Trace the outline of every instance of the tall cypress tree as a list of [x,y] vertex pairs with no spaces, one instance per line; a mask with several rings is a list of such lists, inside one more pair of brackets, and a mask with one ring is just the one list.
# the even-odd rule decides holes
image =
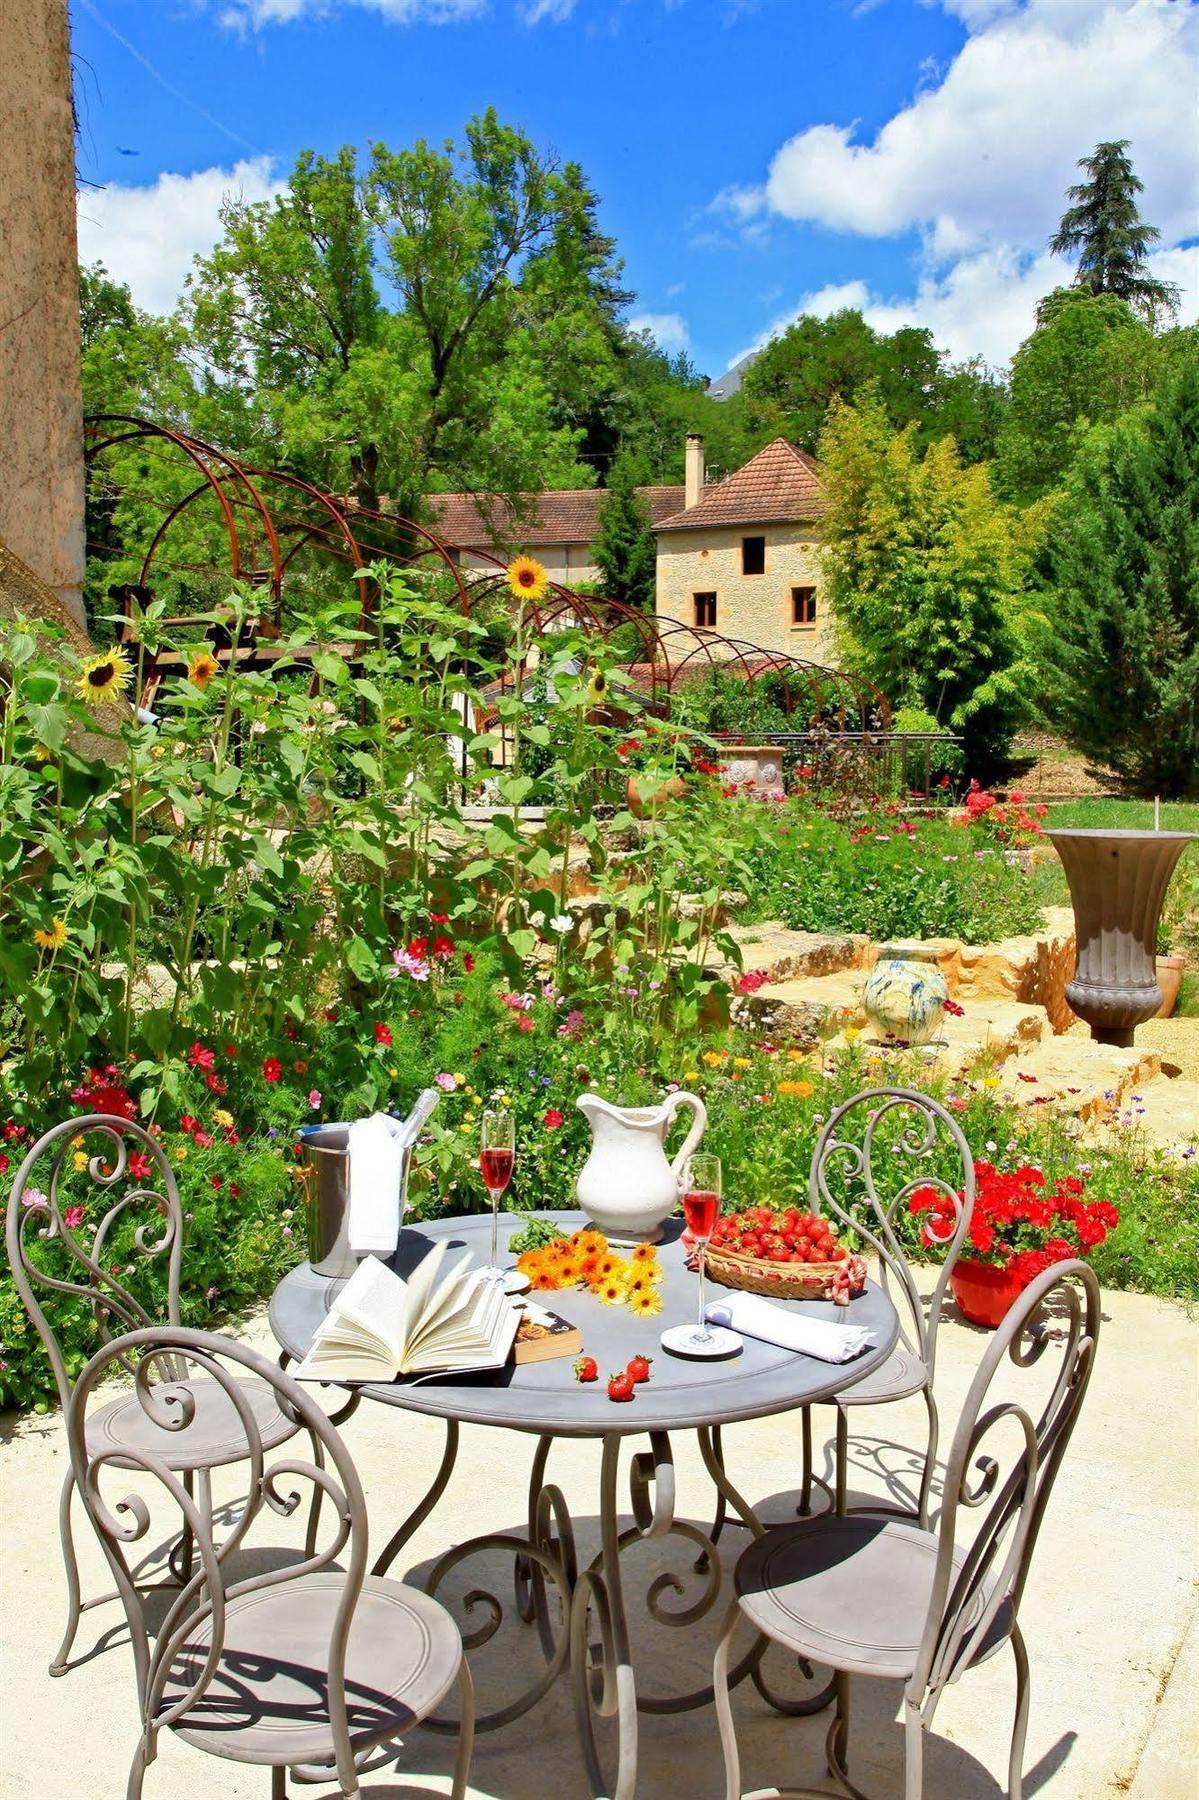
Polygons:
[[1145,420],[1132,415],[1098,432],[1081,456],[1049,544],[1049,570],[1054,603],[1046,608],[1045,673],[1049,712],[1073,743],[1099,764],[1111,768],[1130,791],[1176,797],[1199,795],[1199,361],[1191,360],[1166,384],[1154,412]]
[[652,612],[654,604],[656,569],[656,540],[649,508],[638,493],[633,468],[618,459],[611,472],[608,489],[600,503],[598,531],[593,550],[607,596]]
[[1160,231],[1140,218],[1137,196],[1144,190],[1127,154],[1129,139],[1099,142],[1092,154],[1078,162],[1089,178],[1067,190],[1072,204],[1064,214],[1049,246],[1053,254],[1078,256],[1075,284],[1095,294],[1115,294],[1151,320],[1161,311],[1177,312],[1179,293],[1177,287],[1151,277],[1145,260],[1150,246],[1160,241]]

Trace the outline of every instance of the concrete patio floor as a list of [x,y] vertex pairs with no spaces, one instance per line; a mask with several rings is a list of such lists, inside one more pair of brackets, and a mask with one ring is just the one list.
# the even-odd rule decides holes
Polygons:
[[[1025,1766],[1027,1800],[1196,1800],[1198,1759],[1195,1646],[1199,1328],[1181,1309],[1139,1296],[1108,1293],[1097,1370],[1042,1532],[1021,1616],[1032,1664],[1032,1712]],[[72,1672],[56,1681],[45,1673],[66,1616],[54,1510],[67,1456],[60,1417],[8,1420],[0,1461],[4,1537],[0,1656],[4,1800],[121,1800],[138,1731],[129,1641],[116,1604],[84,1615]],[[928,1760],[925,1800],[996,1800],[1002,1794],[1015,1681],[1006,1650],[944,1696]],[[450,1544],[484,1531],[523,1529],[524,1490],[535,1440],[467,1428],[452,1486],[392,1573],[421,1572]],[[470,1794],[483,1800],[585,1800],[588,1790],[575,1740],[570,1688],[562,1681],[536,1711],[477,1741]],[[438,1423],[364,1404],[344,1430],[367,1491],[374,1543],[379,1546],[424,1489],[442,1451]],[[719,1800],[724,1788],[711,1708],[680,1716],[642,1717],[639,1800]],[[734,1696],[747,1787],[788,1780],[823,1784],[826,1718],[783,1720],[747,1684]],[[509,1608],[503,1627],[470,1657],[483,1710],[502,1704],[540,1664],[535,1632],[513,1620],[510,1563],[484,1557],[455,1572],[446,1592],[492,1587]],[[731,1427],[724,1444],[731,1477],[767,1519],[785,1517],[799,1468],[797,1417]],[[268,1800],[268,1771],[211,1759],[167,1735],[146,1780],[146,1800]],[[902,1793],[902,1735],[896,1684],[856,1683],[850,1764],[859,1783],[880,1800]],[[919,1401],[854,1415],[853,1487],[876,1494],[909,1478],[924,1422]],[[632,1613],[642,1687],[666,1691],[705,1684],[722,1603],[695,1625],[672,1631]],[[452,1743],[417,1729],[394,1760],[363,1780],[364,1800],[448,1794]],[[594,1545],[598,1445],[559,1442],[549,1468],[572,1507],[584,1557]],[[950,1318],[943,1329],[936,1387],[948,1438],[986,1336]],[[683,1577],[682,1607],[700,1592],[685,1542],[631,1550],[625,1580],[632,1594],[663,1568]],[[711,1519],[712,1494],[692,1438],[676,1439],[681,1517]],[[108,1587],[99,1550],[82,1516],[78,1531],[85,1595]],[[271,1543],[298,1545],[297,1522],[270,1519]],[[773,1655],[766,1667],[784,1691],[798,1692],[782,1659]],[[239,1494],[235,1471],[217,1486],[217,1502]],[[265,1320],[254,1318],[243,1335],[266,1347]],[[832,1427],[831,1410],[817,1412],[817,1444]],[[746,1542],[743,1530],[728,1531],[726,1550]],[[292,1785],[293,1797],[327,1791]]]

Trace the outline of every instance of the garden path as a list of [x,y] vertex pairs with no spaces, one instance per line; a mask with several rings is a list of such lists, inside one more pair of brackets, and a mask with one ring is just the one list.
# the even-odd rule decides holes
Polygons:
[[[1199,1432],[1193,1400],[1199,1373],[1199,1325],[1174,1304],[1127,1293],[1108,1293],[1095,1378],[1045,1523],[1022,1614],[1034,1670],[1026,1790],[1029,1800],[1123,1800],[1193,1800],[1193,1768],[1199,1764],[1194,1708],[1185,1705],[1186,1657],[1179,1655],[1195,1612],[1195,1549],[1199,1502],[1193,1479]],[[61,1418],[52,1414],[9,1424],[0,1463],[6,1536],[0,1634],[0,1689],[5,1695],[5,1800],[116,1800],[123,1786],[136,1730],[129,1652],[123,1638],[57,1682],[44,1673],[62,1624],[64,1590],[52,1514],[66,1455]],[[1010,1658],[1003,1653],[945,1695],[929,1762],[928,1800],[999,1800],[1013,1690]],[[585,1800],[568,1690],[560,1684],[536,1713],[478,1742],[470,1792],[474,1800]],[[533,1441],[467,1429],[457,1474],[444,1501],[408,1547],[406,1570],[421,1569],[448,1543],[479,1531],[518,1527]],[[377,1541],[413,1498],[441,1449],[437,1422],[364,1405],[345,1430],[365,1483]],[[642,1800],[715,1800],[720,1788],[716,1725],[710,1712],[642,1720]],[[735,1706],[750,1786],[791,1774],[819,1778],[825,1720],[782,1721],[742,1688]],[[798,1420],[770,1420],[727,1433],[730,1473],[769,1517],[783,1517],[799,1471]],[[146,1800],[264,1800],[265,1772],[204,1759],[168,1737],[146,1783]],[[851,1484],[877,1494],[902,1477],[909,1460],[897,1445],[923,1442],[920,1402],[905,1402],[855,1420]],[[896,1687],[864,1683],[855,1714],[856,1773],[869,1792],[895,1794],[902,1757]],[[400,1774],[382,1771],[364,1782],[363,1800],[448,1794],[450,1745],[417,1731],[403,1753]],[[944,1418],[955,1418],[986,1338],[953,1318],[943,1330],[937,1380]],[[665,1683],[707,1679],[717,1612],[684,1633],[656,1629]],[[532,1670],[535,1634],[509,1625],[472,1659],[485,1696]],[[589,1551],[595,1522],[586,1516],[599,1458],[594,1444],[564,1442],[554,1450],[552,1474],[581,1512],[583,1551]],[[693,1444],[679,1442],[681,1513],[706,1515],[711,1497]],[[81,1654],[118,1622],[115,1608],[85,1615]],[[102,1569],[94,1542],[81,1540],[86,1591],[98,1591]],[[640,1549],[639,1582],[666,1550]],[[268,1343],[260,1315],[246,1327],[252,1341]],[[511,1594],[508,1570],[494,1569],[496,1591]],[[272,1520],[279,1542],[292,1542],[291,1525]],[[463,1570],[458,1592],[480,1576],[477,1564]],[[818,1444],[832,1421],[818,1414]],[[294,1790],[329,1800],[325,1788]]]

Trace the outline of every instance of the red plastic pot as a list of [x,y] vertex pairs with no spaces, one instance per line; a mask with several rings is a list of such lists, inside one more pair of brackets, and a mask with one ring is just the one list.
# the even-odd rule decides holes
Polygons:
[[992,1329],[998,1327],[1025,1285],[1002,1267],[971,1260],[959,1260],[951,1272],[950,1285],[957,1305],[964,1318],[975,1324]]

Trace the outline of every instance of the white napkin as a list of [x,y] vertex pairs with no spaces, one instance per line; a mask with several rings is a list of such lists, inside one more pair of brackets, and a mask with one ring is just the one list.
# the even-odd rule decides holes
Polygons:
[[803,1316],[762,1297],[739,1291],[708,1304],[704,1314],[710,1323],[728,1327],[739,1333],[831,1363],[842,1363],[851,1360],[876,1342],[874,1334],[866,1329]]
[[371,1252],[386,1258],[395,1253],[401,1224],[401,1192],[405,1147],[397,1134],[397,1123],[380,1112],[348,1125],[346,1136],[349,1168],[348,1236],[351,1249],[358,1254]]

